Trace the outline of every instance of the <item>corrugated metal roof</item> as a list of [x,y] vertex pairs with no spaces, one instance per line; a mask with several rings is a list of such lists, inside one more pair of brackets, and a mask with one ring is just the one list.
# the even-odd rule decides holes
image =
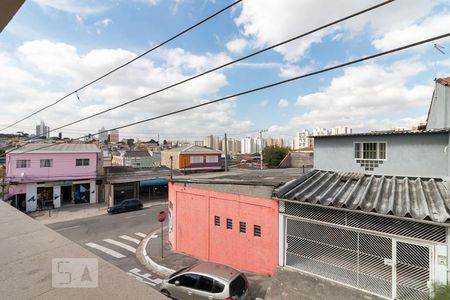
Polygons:
[[51,145],[52,144],[41,144],[35,143],[37,144],[29,144],[22,147],[16,150],[11,151],[11,153],[25,153],[23,152],[32,153],[56,153],[54,152],[62,153],[86,152],[90,152],[101,153],[100,149],[94,144],[68,144],[64,143]]
[[138,150],[129,150],[125,152],[125,156],[130,157],[149,157],[151,156],[149,152],[148,151]]
[[445,77],[447,78],[440,78],[436,80],[439,83],[443,85],[448,86],[450,85],[450,77]]
[[334,135],[326,135],[314,136],[314,138],[327,138],[332,137],[353,136],[375,136],[396,135],[403,135],[424,134],[449,133],[450,132],[450,128],[446,128],[444,129],[420,130],[392,130],[380,131],[376,131],[361,133],[342,134]]
[[447,182],[439,178],[416,178],[389,176],[379,176],[357,173],[343,173],[317,170],[313,170],[297,179],[293,180],[274,190],[274,196],[281,199],[286,199],[326,206],[330,206],[352,210],[357,210],[376,213],[384,215],[394,215],[399,217],[443,223],[450,222],[450,196],[447,187]]

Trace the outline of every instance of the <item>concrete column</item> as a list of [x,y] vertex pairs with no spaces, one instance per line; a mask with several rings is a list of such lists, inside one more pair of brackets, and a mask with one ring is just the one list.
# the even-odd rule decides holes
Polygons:
[[31,212],[36,210],[37,208],[37,184],[35,183],[28,183],[26,186],[26,212]]
[[97,194],[96,187],[96,183],[95,179],[91,179],[90,182],[90,186],[89,191],[90,195],[90,199],[89,199],[91,204],[95,203],[96,199],[96,192]]
[[53,202],[54,208],[59,208],[61,205],[61,186],[54,186],[53,189]]

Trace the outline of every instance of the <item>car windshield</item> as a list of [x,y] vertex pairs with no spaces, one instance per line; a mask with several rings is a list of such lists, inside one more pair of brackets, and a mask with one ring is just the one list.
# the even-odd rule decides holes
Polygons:
[[247,285],[246,281],[242,275],[240,275],[234,279],[230,285],[230,296],[233,297],[240,297],[244,295],[247,289]]
[[172,274],[171,274],[170,278],[172,278],[176,276],[187,269],[188,269],[188,267],[184,267],[186,268],[183,268],[177,271]]

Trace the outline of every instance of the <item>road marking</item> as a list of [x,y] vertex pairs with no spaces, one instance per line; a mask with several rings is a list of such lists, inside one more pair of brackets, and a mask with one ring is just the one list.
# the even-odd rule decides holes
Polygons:
[[129,251],[133,253],[136,253],[136,248],[132,247],[128,245],[111,239],[105,239],[102,241],[104,241],[111,244],[115,245]]
[[127,272],[127,274],[133,277],[139,281],[143,282],[151,286],[155,286],[157,284],[150,282],[149,282],[140,277],[139,276],[129,272]]
[[158,284],[162,282],[162,279],[158,278],[152,279],[151,277],[152,275],[148,273],[142,274],[140,274],[141,270],[137,268],[135,268],[129,271],[129,273],[136,275],[134,276],[139,276],[139,277],[149,281],[155,284]]
[[143,233],[139,232],[138,232],[136,233],[135,234],[135,235],[145,238],[147,235]]
[[85,245],[95,249],[99,250],[112,256],[116,258],[122,258],[126,257],[126,256],[120,253],[108,248],[102,246],[91,242],[90,243],[86,243]]
[[141,243],[140,242],[140,240],[126,235],[123,235],[119,237],[125,240],[127,240],[137,244]]
[[132,218],[141,216],[145,216],[147,214],[145,213],[141,214],[127,216],[124,218]]
[[152,234],[154,235],[150,236],[150,239],[156,238],[159,236],[156,234]]
[[81,227],[80,225],[76,225],[76,226],[67,227],[56,229],[54,230],[57,231],[61,231],[69,229],[73,229],[76,228]]

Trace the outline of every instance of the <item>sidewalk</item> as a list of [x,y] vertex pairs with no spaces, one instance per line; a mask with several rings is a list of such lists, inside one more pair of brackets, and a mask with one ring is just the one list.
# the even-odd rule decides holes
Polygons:
[[[48,224],[79,219],[97,216],[107,214],[107,209],[108,207],[106,203],[99,203],[91,204],[87,203],[85,204],[74,204],[55,209],[50,210],[37,211],[30,213],[29,216],[42,224]],[[143,202],[144,207],[149,207],[166,203],[166,200],[161,201],[159,198],[158,201],[149,201]]]
[[[160,229],[151,233],[142,241],[137,250],[136,254],[139,261],[151,271],[159,274],[164,277],[169,275],[177,270],[191,265],[199,261],[197,258],[178,252],[172,251],[170,244],[168,242],[168,235],[167,226],[164,229],[164,240],[163,259],[161,255],[161,244]],[[252,299],[259,298],[263,299],[267,289],[269,287],[271,279],[269,276],[264,276],[252,273],[245,272],[249,282]]]

